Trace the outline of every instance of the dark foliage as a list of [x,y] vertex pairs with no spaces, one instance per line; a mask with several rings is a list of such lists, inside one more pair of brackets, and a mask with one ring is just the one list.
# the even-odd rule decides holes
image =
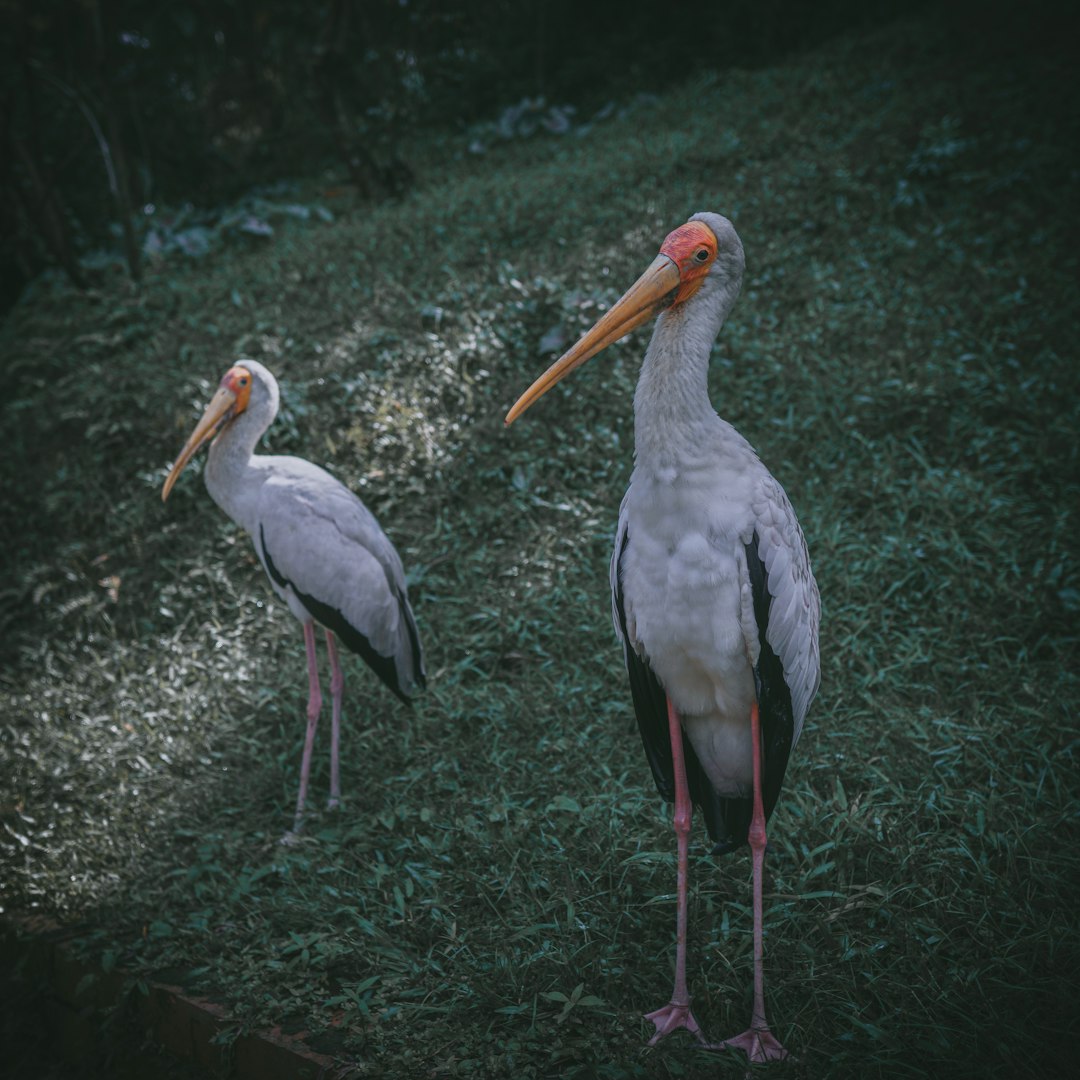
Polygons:
[[49,0],[31,5],[10,0],[0,5],[0,131],[4,164],[0,177],[0,243],[13,254],[0,275],[0,304],[6,305],[44,266],[60,266],[79,287],[93,278],[95,263],[86,253],[106,246],[121,253],[131,278],[139,279],[145,237],[162,206],[211,205],[254,186],[323,166],[364,200],[398,196],[414,181],[413,169],[399,151],[400,136],[416,125],[463,124],[489,117],[519,101],[535,106],[548,99],[595,107],[633,91],[655,91],[700,69],[760,63],[793,47],[804,48],[833,32],[896,14],[897,0],[868,5],[849,0],[812,4],[693,0],[680,4],[677,18],[662,4],[608,0],[586,4],[563,0],[325,0],[231,0],[152,5],[135,0]]

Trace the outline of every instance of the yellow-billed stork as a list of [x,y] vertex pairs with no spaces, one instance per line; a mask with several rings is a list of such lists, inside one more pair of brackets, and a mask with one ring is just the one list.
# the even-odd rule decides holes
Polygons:
[[702,810],[717,855],[749,844],[753,856],[754,996],[751,1023],[746,1032],[711,1046],[742,1048],[753,1062],[781,1059],[788,1053],[770,1031],[765,1015],[762,966],[762,872],[766,844],[765,821],[776,804],[787,763],[819,684],[819,598],[803,534],[787,496],[748,443],[711,405],[706,386],[711,348],[740,291],[745,264],[742,244],[730,220],[713,213],[698,213],[666,238],[656,259],[620,300],[522,395],[505,418],[508,425],[567,374],[642,323],[659,314],[635,393],[635,468],[620,510],[610,574],[613,622],[622,645],[641,737],[659,792],[673,803],[678,848],[676,969],[671,1002],[646,1016],[656,1025],[650,1044],[682,1026],[705,1042],[690,1007],[685,968],[688,839],[694,803]]
[[249,534],[273,589],[303,626],[309,682],[307,723],[293,833],[300,830],[305,805],[312,751],[322,700],[317,668],[314,623],[323,626],[331,665],[332,704],[330,809],[340,802],[340,722],[344,680],[334,639],[361,656],[396,696],[407,703],[417,687],[425,683],[423,655],[400,557],[370,511],[356,495],[323,469],[298,457],[255,454],[255,447],[278,413],[280,391],[273,375],[260,363],[246,358],[230,368],[173,465],[162,489],[165,501],[185,466],[201,447],[212,440],[203,477],[208,491],[220,508]]

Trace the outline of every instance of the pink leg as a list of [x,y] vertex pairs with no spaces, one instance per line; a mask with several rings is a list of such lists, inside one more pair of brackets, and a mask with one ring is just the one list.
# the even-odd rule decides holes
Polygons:
[[770,1031],[765,1015],[763,981],[763,913],[762,880],[766,840],[765,819],[761,791],[761,738],[758,706],[756,702],[751,706],[751,729],[753,744],[753,814],[748,838],[752,853],[754,934],[753,943],[754,967],[754,1000],[750,1029],[724,1042],[720,1045],[744,1050],[751,1062],[758,1063],[784,1059],[788,1052]]
[[340,778],[339,761],[340,727],[344,677],[339,662],[335,639],[333,634],[327,629],[326,639],[332,670],[331,684],[332,704],[331,761],[330,796],[326,809],[336,809],[340,802]]
[[673,703],[668,697],[667,704],[675,783],[675,810],[673,823],[677,838],[677,945],[675,979],[670,1003],[644,1016],[655,1023],[656,1030],[648,1045],[654,1045],[663,1037],[683,1026],[702,1042],[703,1038],[698,1024],[691,1011],[686,981],[686,964],[685,960],[687,919],[688,845],[692,816],[692,808],[686,776],[682,740],[682,727]]
[[304,625],[304,631],[309,681],[309,695],[307,707],[307,727],[301,767],[300,784],[293,826],[290,834],[286,834],[286,840],[300,831],[306,798],[313,746],[322,700],[318,677],[315,644],[314,625],[312,621],[306,621]]

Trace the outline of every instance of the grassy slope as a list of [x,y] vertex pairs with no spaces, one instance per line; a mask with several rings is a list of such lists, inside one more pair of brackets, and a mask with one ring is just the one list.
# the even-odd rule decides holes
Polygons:
[[[461,161],[452,141],[419,149],[435,182],[399,205],[357,210],[153,276],[138,295],[117,285],[87,298],[44,287],[11,315],[3,342],[12,364],[3,417],[9,474],[2,798],[5,904],[88,921],[105,962],[168,973],[229,1003],[240,1024],[297,1023],[377,1076],[741,1076],[737,1058],[713,1060],[680,1037],[643,1051],[640,1013],[667,1000],[672,952],[673,838],[640,751],[607,612],[606,565],[615,512],[631,466],[630,398],[645,335],[623,342],[505,434],[501,414],[544,363],[536,343],[556,323],[573,336],[642,269],[667,230],[701,207],[729,213],[748,249],[748,285],[714,353],[713,400],[759,449],[801,511],[824,601],[822,688],[772,828],[767,903],[768,996],[779,1033],[798,1056],[771,1076],[1053,1076],[1063,1071],[1077,992],[1076,612],[1077,432],[1075,189],[1063,60],[964,54],[929,23],[835,43],[776,69],[700,80],[582,140],[536,142]],[[260,357],[282,377],[286,409],[268,444],[321,461],[363,493],[404,554],[429,655],[430,690],[408,715],[354,663],[348,673],[344,813],[312,822],[308,843],[282,850],[302,741],[303,657],[297,626],[269,597],[247,544],[189,475],[163,510],[157,495],[163,472],[220,372],[240,353]],[[691,912],[692,985],[698,1017],[714,1037],[743,1028],[750,1008],[749,861],[704,858],[698,837]],[[320,752],[314,791],[327,785]]]

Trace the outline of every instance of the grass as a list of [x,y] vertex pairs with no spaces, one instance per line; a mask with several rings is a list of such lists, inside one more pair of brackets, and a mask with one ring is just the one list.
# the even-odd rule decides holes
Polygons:
[[[994,38],[964,45],[930,18],[838,40],[774,68],[703,76],[585,138],[513,144],[476,160],[450,135],[412,148],[428,185],[393,206],[340,206],[319,177],[298,183],[298,197],[334,210],[193,261],[162,264],[137,293],[111,277],[86,296],[46,279],[9,316],[5,329],[4,709],[0,801],[4,909],[40,909],[86,926],[85,946],[104,966],[166,976],[227,1004],[239,1029],[274,1024],[306,1029],[365,1077],[674,1077],[743,1074],[737,1057],[707,1055],[679,1036],[649,1051],[641,1013],[667,1000],[673,952],[674,842],[641,753],[608,614],[606,566],[617,507],[632,465],[631,395],[645,336],[622,342],[506,433],[502,413],[547,361],[537,344],[554,327],[572,340],[644,267],[668,230],[702,207],[730,214],[748,249],[748,284],[713,354],[713,401],[756,445],[801,512],[823,598],[822,687],[771,827],[766,902],[767,995],[777,1031],[795,1055],[770,1076],[1003,1077],[1066,1076],[1077,1032],[1077,761],[1078,465],[1076,100],[1063,49],[1039,54]],[[189,475],[162,508],[163,474],[219,375],[241,353],[263,359],[282,379],[285,408],[267,443],[321,462],[364,495],[403,553],[428,654],[429,692],[406,712],[355,662],[347,670],[343,813],[314,818],[304,844],[282,849],[303,738],[303,656],[298,626],[270,597],[248,544]],[[698,1017],[715,1038],[746,1025],[751,981],[748,859],[710,860],[699,829],[692,868],[691,985]],[[327,788],[325,741],[312,779],[317,796]]]

